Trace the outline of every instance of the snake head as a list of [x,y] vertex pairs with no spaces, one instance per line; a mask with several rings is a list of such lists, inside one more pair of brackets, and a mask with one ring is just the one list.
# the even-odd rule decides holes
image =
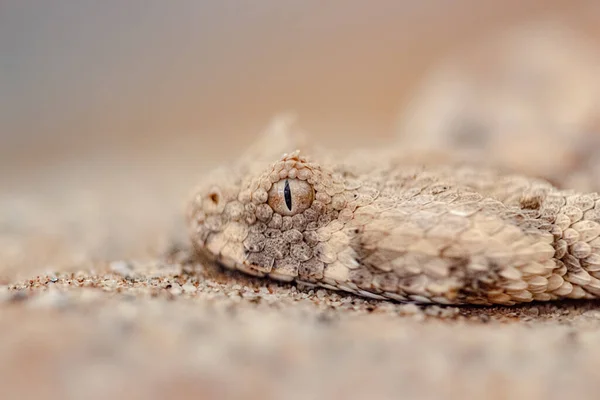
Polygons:
[[221,170],[197,192],[191,203],[189,218],[192,240],[199,251],[229,268],[236,269],[258,276],[268,276],[281,280],[301,279],[310,282],[322,279],[328,256],[328,248],[322,244],[330,240],[332,235],[343,227],[343,221],[351,218],[352,214],[346,207],[350,194],[344,177],[333,173],[295,151],[284,155],[257,174],[249,174],[239,177],[232,171]]
[[[188,224],[193,244],[201,254],[227,267],[258,276],[268,276],[272,278],[289,281],[294,279],[309,282],[320,282],[327,274],[328,265],[344,257],[338,254],[348,248],[348,235],[342,231],[346,221],[350,220],[357,205],[351,206],[350,202],[358,197],[353,189],[359,186],[326,166],[326,161],[319,163],[304,155],[307,151],[299,140],[298,132],[293,129],[289,119],[276,119],[268,131],[234,164],[213,172],[194,194],[188,210]],[[354,262],[352,254],[347,254],[348,262]],[[282,156],[284,151],[302,148]],[[329,268],[330,275],[341,268]]]

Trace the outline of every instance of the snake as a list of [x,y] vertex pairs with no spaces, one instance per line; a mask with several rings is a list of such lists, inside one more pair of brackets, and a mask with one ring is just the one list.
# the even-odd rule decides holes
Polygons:
[[564,299],[591,299],[600,297],[600,195],[559,188],[542,179],[466,163],[429,162],[405,155],[398,148],[364,149],[342,154],[307,146],[302,134],[281,122],[264,134],[241,157],[206,174],[193,192],[187,208],[187,223],[192,244],[199,255],[225,267],[259,277],[348,292],[371,299],[441,305],[503,305]]

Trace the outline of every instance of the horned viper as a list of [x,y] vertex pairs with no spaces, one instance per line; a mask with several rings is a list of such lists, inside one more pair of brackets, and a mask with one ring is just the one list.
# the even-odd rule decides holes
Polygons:
[[600,195],[558,189],[545,181],[468,165],[413,162],[395,149],[357,152],[344,158],[308,148],[297,142],[296,136],[280,126],[264,136],[235,163],[210,173],[195,192],[188,208],[188,223],[192,242],[199,253],[217,261],[224,266],[257,276],[286,281],[295,281],[353,293],[371,298],[424,303],[459,304],[511,304],[567,298],[592,298],[600,296]]

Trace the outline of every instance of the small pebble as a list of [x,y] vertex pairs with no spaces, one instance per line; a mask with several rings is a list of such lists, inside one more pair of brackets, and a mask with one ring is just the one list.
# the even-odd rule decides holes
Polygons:
[[183,292],[188,294],[192,294],[197,292],[197,290],[196,286],[189,282],[182,286]]
[[124,277],[131,277],[134,275],[134,271],[133,266],[129,263],[125,261],[114,261],[109,264],[109,269],[114,273],[120,275]]
[[420,307],[415,304],[410,303],[408,304],[403,304],[398,308],[399,314],[404,316],[419,315],[424,315],[423,311]]
[[525,312],[528,316],[532,317],[536,317],[539,316],[540,312],[539,308],[537,307],[531,307],[533,308],[526,309]]
[[429,316],[441,318],[453,318],[459,313],[459,309],[455,307],[444,307],[433,305],[434,306],[429,306],[425,308],[424,313]]
[[181,295],[183,291],[181,285],[180,285],[177,283],[172,283],[172,287],[169,290],[170,293],[175,296]]
[[590,319],[600,320],[600,310],[590,310],[583,313],[583,315],[584,317]]

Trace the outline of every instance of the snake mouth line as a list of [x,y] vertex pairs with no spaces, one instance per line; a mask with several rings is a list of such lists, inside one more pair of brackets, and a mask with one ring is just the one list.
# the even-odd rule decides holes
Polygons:
[[280,273],[273,271],[269,272],[261,271],[259,267],[248,263],[241,263],[229,257],[220,254],[216,256],[212,253],[206,255],[218,264],[223,267],[230,270],[236,270],[252,276],[262,278],[266,277],[283,282],[291,282],[297,280],[297,276],[293,275]]
[[207,257],[215,262],[222,267],[231,270],[239,271],[245,274],[260,278],[268,278],[283,282],[292,282],[310,287],[319,287],[338,292],[345,292],[365,298],[383,301],[390,300],[402,303],[423,304],[433,304],[432,300],[420,295],[410,295],[404,296],[397,293],[389,292],[383,292],[379,294],[363,290],[359,288],[354,284],[350,282],[340,282],[330,279],[317,282],[311,282],[303,280],[294,275],[285,274],[274,272],[267,272],[261,271],[251,264],[240,263],[227,256],[220,255],[216,256],[212,253],[204,252]]

